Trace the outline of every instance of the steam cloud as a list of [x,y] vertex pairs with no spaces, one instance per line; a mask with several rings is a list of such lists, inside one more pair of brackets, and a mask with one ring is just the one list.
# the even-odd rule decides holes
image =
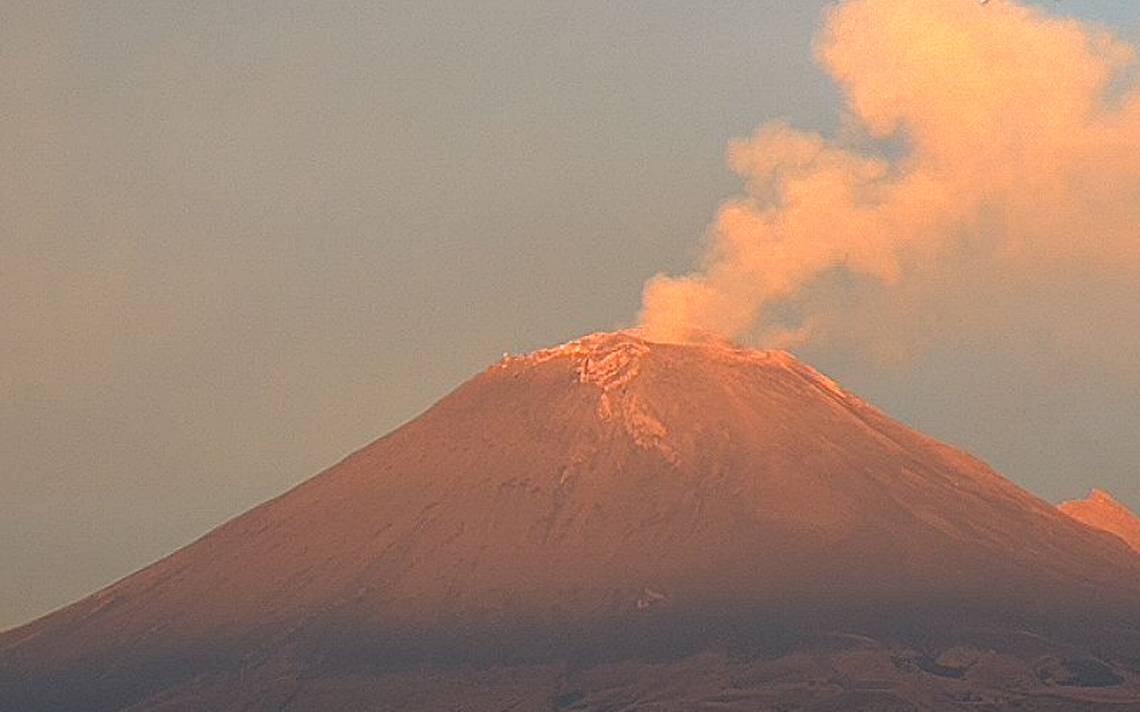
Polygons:
[[[699,271],[680,277],[657,275],[644,288],[641,322],[655,339],[683,341],[702,331],[784,345],[819,337],[842,322],[828,315],[848,307],[835,295],[820,297],[836,274],[871,283],[880,293],[920,301],[923,290],[948,283],[965,261],[995,278],[1043,280],[1067,269],[1135,268],[1140,262],[1140,91],[1135,84],[1133,47],[1099,28],[1010,2],[978,4],[962,0],[847,0],[830,11],[817,42],[817,57],[846,94],[849,114],[835,139],[776,123],[761,126],[751,138],[730,145],[729,165],[747,181],[746,193],[721,205]],[[793,319],[781,305],[799,305]]]

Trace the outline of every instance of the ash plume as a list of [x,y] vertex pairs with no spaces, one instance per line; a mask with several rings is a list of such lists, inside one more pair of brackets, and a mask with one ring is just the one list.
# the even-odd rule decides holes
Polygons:
[[[893,320],[902,328],[918,328],[933,305],[955,304],[953,318],[967,321],[987,308],[975,294],[1009,279],[1045,292],[1074,271],[1136,274],[1140,261],[1140,90],[1133,78],[1135,47],[1096,26],[1011,2],[972,5],[961,0],[847,0],[829,11],[816,46],[817,57],[847,98],[842,130],[829,137],[777,122],[763,125],[749,138],[730,144],[728,163],[747,183],[743,194],[723,203],[710,229],[699,269],[684,276],[655,275],[644,287],[641,323],[655,339],[686,341],[695,330],[786,346],[862,327],[858,322]],[[876,294],[857,311],[849,293],[833,288],[838,277],[866,285]]]

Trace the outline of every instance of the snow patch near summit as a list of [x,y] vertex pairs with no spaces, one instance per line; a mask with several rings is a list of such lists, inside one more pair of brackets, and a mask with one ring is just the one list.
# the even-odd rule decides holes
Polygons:
[[640,358],[651,351],[646,344],[637,342],[623,342],[607,351],[589,351],[578,365],[579,377],[580,382],[597,385],[606,393],[623,387],[632,381],[640,372]]
[[573,362],[579,383],[594,386],[599,390],[596,412],[599,421],[617,423],[633,441],[644,450],[656,450],[670,463],[677,464],[679,459],[676,449],[667,442],[668,428],[653,413],[644,399],[627,388],[641,373],[642,361],[651,351],[651,346],[634,329],[612,333],[596,333],[550,348],[537,351],[522,357],[508,357],[502,365],[520,361],[533,365],[541,364],[555,359],[566,358]]

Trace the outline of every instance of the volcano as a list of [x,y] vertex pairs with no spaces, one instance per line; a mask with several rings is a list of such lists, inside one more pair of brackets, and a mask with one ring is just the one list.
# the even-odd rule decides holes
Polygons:
[[1140,701],[1140,557],[1116,536],[1087,527],[1011,483],[979,460],[903,426],[786,352],[745,349],[715,340],[689,344],[656,343],[627,331],[599,334],[494,364],[410,422],[285,494],[232,520],[170,556],[79,602],[0,636],[0,708],[8,710],[233,710],[858,709],[1136,709]]

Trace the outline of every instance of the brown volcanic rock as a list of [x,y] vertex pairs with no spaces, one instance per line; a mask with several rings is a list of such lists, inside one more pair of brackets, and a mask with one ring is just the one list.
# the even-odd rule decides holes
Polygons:
[[[1034,676],[1030,660],[1054,654],[1056,667],[1096,653],[1115,669],[1140,659],[1140,560],[1121,543],[1087,528],[1002,478],[982,463],[895,422],[786,353],[742,349],[718,342],[684,345],[648,343],[635,332],[606,333],[497,363],[413,421],[296,488],[216,529],[195,543],[81,602],[0,637],[0,709],[190,709],[252,706],[256,709],[434,709],[458,703],[480,710],[549,699],[550,705],[611,704],[585,673],[581,690],[562,690],[568,664],[588,669],[728,650],[782,660],[814,635],[859,630],[877,647],[858,664],[894,670],[877,689],[842,684],[809,704],[894,705],[897,695],[918,703],[907,675],[936,687],[957,684],[949,666],[929,663],[919,647],[979,645],[1012,668]],[[706,662],[680,664],[687,690],[663,708],[677,709],[725,694],[722,682],[707,680]],[[822,672],[794,666],[790,678],[814,696],[835,675],[833,655]],[[1134,675],[1125,669],[1116,695],[1134,701]],[[1045,630],[1074,619],[1077,633]],[[624,695],[650,694],[631,681]],[[760,684],[752,697],[777,694]]]
[[1140,553],[1140,518],[1106,492],[1094,488],[1086,499],[1065,502],[1057,506],[1061,511],[1075,519],[1093,528],[1114,534],[1125,541],[1136,551]]

